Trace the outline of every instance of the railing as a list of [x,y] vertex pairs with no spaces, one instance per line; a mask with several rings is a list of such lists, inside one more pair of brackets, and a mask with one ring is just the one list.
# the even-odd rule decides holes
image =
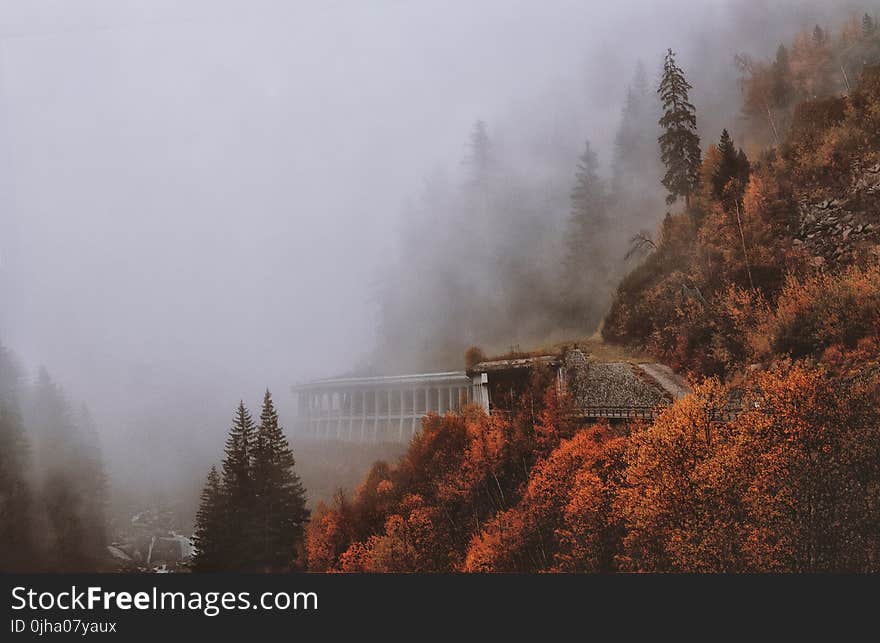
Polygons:
[[588,406],[578,407],[573,414],[576,417],[587,419],[592,418],[625,419],[639,419],[652,420],[663,411],[666,407],[662,405],[660,406]]

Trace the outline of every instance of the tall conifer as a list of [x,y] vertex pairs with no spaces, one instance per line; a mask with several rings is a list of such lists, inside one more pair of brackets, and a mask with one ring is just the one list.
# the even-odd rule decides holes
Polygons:
[[252,525],[254,492],[252,470],[252,454],[255,438],[255,427],[250,413],[241,401],[234,415],[225,448],[225,457],[222,464],[222,481],[228,538],[223,539],[228,543],[227,555],[231,569],[242,571],[252,569],[254,554],[252,543]]
[[309,515],[305,505],[305,491],[295,471],[295,459],[279,421],[270,392],[265,393],[253,455],[253,469],[255,496],[255,513],[254,520],[255,546],[258,564],[263,570],[274,571],[290,569],[295,559],[304,534],[304,527]]
[[214,572],[223,570],[228,563],[226,555],[228,543],[224,542],[224,532],[228,523],[225,517],[224,497],[220,477],[213,465],[206,479],[206,484],[200,497],[200,504],[196,517],[196,522],[194,536],[194,551],[192,563],[193,570],[197,572]]
[[692,86],[687,82],[681,69],[677,66],[674,53],[669,48],[665,59],[663,76],[658,89],[664,112],[659,122],[664,131],[659,139],[662,160],[667,170],[661,182],[668,189],[667,203],[674,203],[679,197],[683,197],[687,203],[699,184],[699,172],[701,164],[700,140],[697,134],[695,108],[689,101],[688,93]]

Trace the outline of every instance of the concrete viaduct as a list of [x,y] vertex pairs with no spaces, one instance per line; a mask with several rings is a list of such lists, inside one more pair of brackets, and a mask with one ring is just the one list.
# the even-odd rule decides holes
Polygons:
[[294,430],[298,435],[319,440],[335,440],[359,442],[408,442],[421,427],[422,418],[432,412],[439,414],[458,410],[467,403],[475,403],[488,412],[505,411],[505,401],[518,382],[525,382],[531,369],[539,367],[553,370],[560,391],[566,391],[574,400],[574,415],[579,421],[588,422],[603,418],[612,421],[652,420],[669,402],[688,393],[687,384],[663,365],[616,362],[592,362],[579,350],[569,350],[565,357],[546,355],[481,362],[467,371],[456,371],[389,376],[349,377],[316,380],[293,387],[297,408]]
[[297,433],[316,439],[367,442],[407,442],[420,429],[422,417],[432,412],[440,414],[458,410],[466,403],[476,401],[488,409],[488,398],[484,401],[482,388],[463,372],[432,373],[388,376],[340,378],[318,380],[293,387],[293,392],[297,402]]

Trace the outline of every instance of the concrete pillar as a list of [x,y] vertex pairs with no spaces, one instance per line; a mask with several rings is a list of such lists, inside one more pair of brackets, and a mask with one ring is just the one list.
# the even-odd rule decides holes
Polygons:
[[392,402],[393,392],[390,388],[387,392],[387,400],[386,419],[384,423],[384,427],[386,435],[386,439],[391,442],[391,431],[393,411]]
[[405,412],[405,393],[403,389],[398,391],[399,397],[399,411],[398,434],[398,441],[401,442],[403,441],[403,428]]
[[424,414],[427,415],[430,411],[430,389],[426,388],[424,391],[424,399],[425,403],[424,408]]
[[411,426],[411,436],[414,435],[416,428],[417,409],[416,405],[417,393],[415,387],[412,392],[412,412],[411,419],[412,417]]
[[355,411],[354,402],[355,391],[353,390],[349,392],[348,420],[348,440],[352,441],[353,439],[354,415]]
[[342,436],[342,420],[344,405],[344,391],[339,391],[336,395],[338,403],[338,407],[335,411],[336,415],[336,439],[340,440]]
[[375,390],[373,395],[374,399],[374,406],[373,410],[374,414],[373,425],[373,436],[372,438],[374,443],[378,442],[378,427],[380,420],[380,403],[381,391]]
[[313,395],[313,408],[314,428],[316,440],[320,438],[320,427],[321,409],[320,411],[321,396],[320,391],[316,391]]
[[481,373],[472,378],[473,401],[481,406],[487,414],[490,409],[490,403],[488,389],[488,375],[485,373]]
[[366,442],[365,428],[366,430],[366,405],[367,391],[363,390],[361,393],[361,399],[362,403],[361,408],[361,417],[360,438],[361,442]]

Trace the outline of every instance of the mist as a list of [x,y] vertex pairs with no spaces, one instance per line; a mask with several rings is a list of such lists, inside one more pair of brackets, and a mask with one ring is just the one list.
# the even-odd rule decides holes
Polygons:
[[[764,57],[800,29],[837,19],[851,3],[734,0],[599,3],[578,1],[376,2],[292,3],[268,1],[4,0],[0,6],[0,339],[19,356],[31,380],[43,364],[70,397],[88,404],[98,429],[113,494],[138,486],[167,493],[201,479],[220,454],[230,415],[239,399],[255,407],[267,387],[274,392],[283,423],[292,421],[291,385],[308,379],[405,365],[432,367],[432,359],[418,353],[384,360],[377,337],[385,294],[405,275],[414,238],[423,256],[454,222],[434,219],[422,228],[410,214],[431,181],[462,184],[472,124],[483,119],[509,176],[525,176],[552,205],[541,223],[549,247],[559,241],[578,155],[588,137],[607,177],[626,90],[638,61],[643,61],[652,87],[666,48],[673,47],[693,86],[701,134],[709,141],[726,125],[735,133],[739,103],[733,55],[741,50]],[[502,324],[461,340],[506,345],[541,340],[555,320],[543,318],[516,335]],[[407,326],[418,338],[406,347],[430,344],[417,305]],[[466,258],[449,264],[453,281],[474,274]],[[499,247],[518,248],[524,241],[498,229]],[[441,305],[450,294],[429,290],[421,295]],[[664,215],[662,211],[643,213],[649,228]],[[490,287],[496,273],[476,276]]]

